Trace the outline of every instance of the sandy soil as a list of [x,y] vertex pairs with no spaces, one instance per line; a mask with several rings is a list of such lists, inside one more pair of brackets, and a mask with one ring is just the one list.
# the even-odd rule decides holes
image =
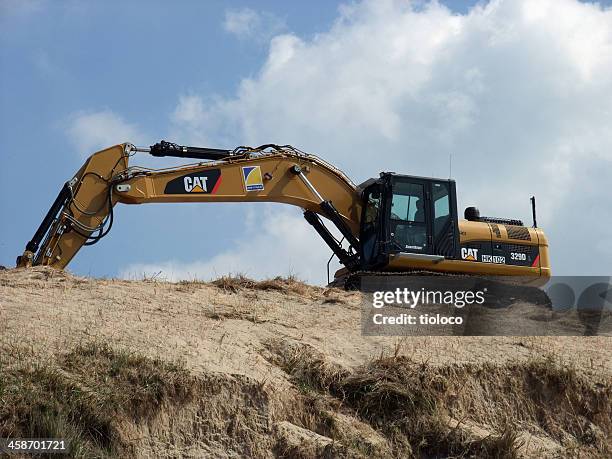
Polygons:
[[[239,381],[257,382],[269,396],[290,400],[297,392],[289,374],[270,357],[270,342],[298,343],[316,351],[337,368],[354,369],[382,356],[406,356],[435,367],[457,363],[496,364],[527,361],[547,354],[563,365],[571,365],[595,383],[612,381],[612,337],[370,337],[361,335],[361,293],[305,286],[295,290],[223,289],[208,283],[192,282],[133,281],[83,278],[48,269],[37,268],[28,270],[0,270],[0,348],[6,350],[13,346],[26,346],[40,354],[56,354],[84,342],[99,340],[152,357],[181,361],[194,375],[223,375],[227,392],[222,403],[241,411],[241,399],[231,395]],[[191,441],[177,446],[177,422],[166,413],[156,426],[138,427],[141,440],[140,455],[199,456],[203,455],[238,457],[245,451],[229,453],[227,443],[203,440],[197,445]],[[281,419],[275,426],[276,434],[285,444],[315,442],[321,448],[330,446],[330,439]],[[334,414],[337,423],[352,421],[355,432],[370,432],[364,435],[374,444],[386,441],[369,426],[341,412]],[[534,450],[523,449],[524,456],[537,457],[548,451],[550,457],[560,454],[560,445],[542,436]],[[185,426],[194,426],[184,409],[177,416]],[[477,433],[482,426],[474,426],[472,430]]]
[[[16,340],[42,350],[54,351],[69,347],[73,343],[99,338],[137,350],[147,355],[184,360],[192,370],[218,371],[242,374],[256,378],[264,378],[275,369],[260,354],[268,340],[283,337],[295,339],[311,345],[344,366],[354,367],[381,355],[398,352],[434,364],[458,362],[501,362],[518,359],[528,359],[536,355],[551,354],[563,362],[570,362],[595,377],[610,377],[612,373],[612,337],[364,337],[361,332],[361,293],[313,288],[304,295],[273,291],[247,290],[238,294],[203,283],[172,283],[151,281],[145,282],[74,277],[66,273],[38,269],[34,270],[8,270],[0,272],[0,339],[4,341]],[[326,302],[331,294],[334,301]]]

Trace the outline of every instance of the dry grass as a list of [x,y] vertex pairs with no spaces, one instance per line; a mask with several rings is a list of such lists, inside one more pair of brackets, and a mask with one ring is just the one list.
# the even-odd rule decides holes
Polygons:
[[25,349],[2,349],[0,361],[0,437],[43,438],[65,438],[69,441],[72,457],[96,457],[119,456],[130,452],[129,445],[123,435],[120,422],[127,418],[134,422],[140,422],[156,415],[165,402],[181,403],[190,396],[193,385],[193,378],[179,366],[112,349],[108,345],[94,342],[79,346],[68,353],[49,360],[40,360]]
[[[417,363],[405,357],[379,359],[360,369],[340,383],[336,392],[364,418],[389,432],[397,444],[401,445],[407,442],[427,454],[485,454],[500,457],[513,457],[517,453],[518,426],[530,426],[563,444],[570,437],[584,447],[605,454],[610,454],[612,408],[609,402],[612,391],[612,384],[596,386],[569,367],[561,366],[552,358],[540,358],[525,362],[503,365],[485,364],[455,365],[433,367],[425,363]],[[488,426],[498,433],[481,439],[471,440],[458,430],[449,432],[444,420],[449,416],[455,419],[467,419],[477,424]]]
[[223,276],[211,282],[214,286],[219,288],[225,291],[233,293],[238,293],[242,289],[249,289],[253,287],[257,282],[241,274],[238,275],[233,275]]
[[332,362],[323,354],[318,351],[312,346],[307,344],[285,340],[273,340],[268,343],[268,349],[272,351],[272,361],[290,375],[297,381],[302,391],[317,390],[328,390],[332,387],[336,387],[339,382],[350,374],[350,370]]
[[[393,456],[478,457],[518,458],[525,442],[519,432],[526,431],[554,439],[558,444],[575,448],[590,457],[604,456],[612,452],[609,438],[612,433],[612,406],[609,402],[612,391],[612,384],[594,384],[571,367],[560,365],[554,358],[546,357],[504,365],[480,364],[433,366],[423,362],[416,362],[404,356],[382,357],[352,371],[333,364],[313,348],[299,344],[275,342],[269,347],[277,353],[277,361],[302,390],[305,409],[297,419],[302,425],[347,444],[347,434],[334,426],[334,417],[328,413],[341,409],[365,422],[386,438]],[[372,455],[363,445],[358,445],[355,453]],[[487,426],[485,430],[471,426]]]
[[274,278],[257,281],[251,279],[241,274],[233,276],[224,276],[211,282],[213,285],[223,290],[233,293],[237,293],[242,290],[249,289],[263,291],[276,291],[284,293],[291,293],[302,296],[306,296],[316,292],[319,293],[325,290],[319,287],[311,286],[298,279],[294,276],[288,276],[286,277],[278,276]]

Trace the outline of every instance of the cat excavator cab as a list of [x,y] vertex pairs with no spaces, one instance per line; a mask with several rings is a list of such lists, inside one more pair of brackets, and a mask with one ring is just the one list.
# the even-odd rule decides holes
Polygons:
[[[150,147],[136,147],[129,143],[120,144],[93,154],[75,175],[66,183],[17,262],[18,268],[45,264],[62,270],[83,246],[95,244],[107,235],[113,225],[113,208],[117,203],[140,204],[155,202],[276,202],[297,206],[303,209],[305,218],[314,228],[344,267],[336,273],[336,284],[348,276],[378,273],[420,273],[424,272],[489,276],[512,276],[537,285],[545,283],[551,275],[546,235],[535,223],[535,199],[531,198],[535,225],[526,228],[520,220],[481,217],[476,207],[466,208],[464,220],[458,217],[455,181],[385,172],[357,186],[341,171],[315,155],[307,154],[293,147],[270,144],[257,147],[239,147],[233,150],[187,147],[163,141]],[[157,170],[129,166],[129,159],[138,152],[200,160],[195,164]],[[324,219],[330,222],[341,236],[341,240],[325,225]]]
[[361,260],[363,269],[375,270],[380,266],[389,264],[390,260],[402,257],[408,260],[420,260],[432,263],[459,258],[459,232],[456,200],[455,181],[394,174],[395,173],[382,173],[379,180],[370,180],[361,185],[364,202],[361,231]]

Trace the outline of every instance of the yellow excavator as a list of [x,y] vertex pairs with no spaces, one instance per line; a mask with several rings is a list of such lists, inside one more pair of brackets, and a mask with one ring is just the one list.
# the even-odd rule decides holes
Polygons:
[[[162,141],[150,147],[136,147],[128,142],[94,153],[75,175],[65,184],[22,255],[17,258],[17,267],[43,265],[63,269],[83,246],[95,244],[108,234],[113,224],[113,208],[116,203],[133,204],[168,202],[273,202],[290,204],[302,208],[307,222],[312,225],[344,267],[335,273],[336,282],[361,273],[442,273],[521,278],[536,285],[544,284],[551,275],[547,239],[543,231],[536,226],[535,198],[532,198],[533,228],[513,219],[481,217],[477,208],[468,206],[461,221],[457,212],[456,184],[454,180],[421,177],[385,172],[357,186],[341,171],[315,155],[307,154],[289,145],[264,145],[254,148],[241,146],[232,150],[192,147]],[[157,170],[129,166],[129,159],[140,151],[159,157],[168,156],[200,160],[195,164]],[[327,219],[343,237],[339,240],[328,228],[321,217]]]

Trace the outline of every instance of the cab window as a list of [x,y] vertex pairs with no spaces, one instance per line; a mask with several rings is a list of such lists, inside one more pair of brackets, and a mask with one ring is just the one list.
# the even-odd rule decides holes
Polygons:
[[375,223],[377,219],[380,206],[380,191],[376,190],[369,193],[368,194],[366,202],[365,215],[365,225],[371,225]]
[[433,186],[434,214],[434,236],[436,239],[441,235],[444,228],[450,217],[450,202],[448,185],[444,183],[434,183]]
[[409,183],[397,183],[394,188],[391,210],[391,218],[395,220],[414,222],[424,222],[425,218],[423,192],[423,186],[419,184]]
[[427,248],[427,227],[425,223],[425,209],[424,186],[418,183],[396,182],[393,187],[393,193],[391,205],[390,220],[390,233],[391,241],[396,249],[403,252],[424,252]]
[[381,194],[379,188],[371,188],[366,194],[365,206],[363,212],[363,221],[361,231],[361,240],[362,254],[366,263],[370,262],[371,260],[375,259],[377,251],[377,244],[376,244],[378,232],[378,219],[381,203]]

